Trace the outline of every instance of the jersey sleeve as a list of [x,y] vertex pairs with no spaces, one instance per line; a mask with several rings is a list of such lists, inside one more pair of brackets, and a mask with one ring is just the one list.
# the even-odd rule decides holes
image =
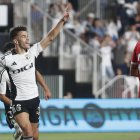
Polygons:
[[5,70],[4,63],[3,65],[3,61],[0,57],[0,82],[1,84],[3,74]]
[[137,43],[132,54],[131,63],[132,64],[138,64],[138,59],[136,58],[138,58],[137,54],[138,56],[137,52],[138,48],[138,43]]
[[0,94],[6,94],[6,84],[7,80],[4,73],[7,71],[4,71],[2,77],[1,76],[0,89]]
[[40,42],[39,42],[35,44],[30,48],[31,53],[35,55],[36,58],[43,50],[40,44]]

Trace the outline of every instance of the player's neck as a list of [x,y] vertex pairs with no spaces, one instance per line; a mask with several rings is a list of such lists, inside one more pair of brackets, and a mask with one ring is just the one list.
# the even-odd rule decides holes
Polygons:
[[24,49],[20,47],[16,47],[15,50],[17,54],[22,54],[26,53],[27,50]]

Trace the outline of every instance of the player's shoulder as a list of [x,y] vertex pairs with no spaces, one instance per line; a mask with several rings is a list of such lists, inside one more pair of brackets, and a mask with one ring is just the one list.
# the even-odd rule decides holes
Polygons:
[[1,56],[1,60],[5,60],[4,59],[11,56],[12,54],[12,52],[10,51],[8,51]]
[[136,44],[136,47],[140,48],[140,42],[139,40]]
[[140,51],[140,41],[138,41],[135,46],[134,51],[135,53],[136,51],[136,53]]
[[6,56],[11,56],[12,54],[12,52],[10,51],[8,51],[4,54],[6,58]]
[[40,42],[36,42],[38,43],[32,44],[30,45],[30,49],[38,47],[40,47]]
[[8,74],[6,69],[3,69],[3,76],[4,78],[8,77]]
[[37,54],[41,52],[43,50],[40,44],[40,42],[36,42],[38,43],[33,44],[28,51],[32,54],[36,55]]

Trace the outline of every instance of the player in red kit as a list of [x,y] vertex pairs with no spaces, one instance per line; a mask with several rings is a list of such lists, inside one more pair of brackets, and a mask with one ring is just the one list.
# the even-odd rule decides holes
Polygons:
[[[134,50],[132,56],[130,67],[130,75],[133,76],[138,77],[140,81],[140,43],[139,41],[136,45]],[[138,96],[140,99],[140,85],[139,88],[139,92]]]

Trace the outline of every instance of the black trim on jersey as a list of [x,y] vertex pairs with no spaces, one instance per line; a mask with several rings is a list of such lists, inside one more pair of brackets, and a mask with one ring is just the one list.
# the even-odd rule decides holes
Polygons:
[[1,57],[1,60],[4,60],[5,59],[5,55]]
[[1,58],[1,60],[4,60],[5,58],[5,56],[7,56],[11,54],[12,52],[11,51],[7,51],[6,54],[5,52]]
[[14,48],[13,50],[11,50],[12,55],[13,55],[17,54]]
[[10,98],[11,100],[11,91],[9,86],[7,82],[6,85],[6,97]]
[[7,72],[10,80],[11,88],[11,92],[10,99],[13,100],[16,98],[17,94],[17,90],[15,85],[12,79],[10,74],[9,73],[9,68],[6,67]]
[[37,62],[36,64],[37,58],[35,57],[35,75],[36,83],[37,85],[37,79],[36,74],[36,70],[39,71],[36,69],[37,65]]
[[12,53],[11,52],[11,51],[8,51],[3,55],[6,56]]
[[[7,96],[10,100],[11,98],[11,92],[7,83],[6,84],[6,98]],[[5,109],[7,112],[9,110],[10,106],[11,105],[6,105],[8,104],[4,103]]]
[[0,73],[0,83],[1,83],[3,72],[4,74],[5,69],[3,69]]

